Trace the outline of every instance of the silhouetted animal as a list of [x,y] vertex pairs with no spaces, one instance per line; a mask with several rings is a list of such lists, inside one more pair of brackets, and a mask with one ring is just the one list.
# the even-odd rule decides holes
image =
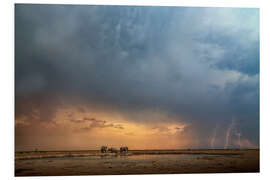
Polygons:
[[101,149],[102,154],[103,153],[107,152],[108,149],[107,146],[102,146]]
[[120,152],[128,152],[128,147],[120,147]]
[[113,153],[117,153],[117,150],[116,149],[111,147],[111,148],[108,149],[109,152]]

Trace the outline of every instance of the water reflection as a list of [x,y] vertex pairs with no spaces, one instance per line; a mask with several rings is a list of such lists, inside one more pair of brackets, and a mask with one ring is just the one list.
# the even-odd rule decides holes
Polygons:
[[177,159],[188,160],[209,156],[219,156],[221,155],[201,154],[138,154],[134,155],[130,154],[126,155],[112,154],[103,155],[83,154],[68,154],[70,155],[65,155],[41,156],[27,156],[20,158],[15,158],[18,160],[25,160],[44,159],[52,159],[63,160],[70,159],[76,160],[74,159],[81,160],[101,160],[114,159],[119,160],[123,159],[128,160],[145,160],[149,159],[153,160],[172,159]]

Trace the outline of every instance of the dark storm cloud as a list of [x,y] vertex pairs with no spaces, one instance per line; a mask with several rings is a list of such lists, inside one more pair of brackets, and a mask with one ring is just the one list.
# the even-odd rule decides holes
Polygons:
[[104,120],[98,120],[94,118],[90,118],[86,117],[82,119],[77,119],[79,120],[70,118],[69,120],[74,123],[82,123],[87,122],[100,123],[104,124],[107,122]]
[[[224,136],[234,117],[237,121],[239,131],[258,146],[259,140],[259,25],[258,9],[214,8],[141,7],[99,6],[31,5],[17,4],[15,8],[15,52],[16,116],[24,115],[32,119],[36,110],[44,121],[50,121],[54,115],[56,108],[64,105],[62,100],[75,97],[90,103],[100,103],[117,108],[131,116],[136,121],[151,121],[146,118],[136,118],[139,112],[148,109],[159,109],[169,112],[174,116],[179,116],[183,120],[192,124],[193,128],[204,138],[210,136],[217,124],[224,129],[219,136]],[[96,126],[105,126],[98,122]],[[91,125],[85,129],[92,129]],[[201,144],[205,146],[203,139]]]
[[86,122],[86,121],[91,123],[85,127],[78,129],[80,130],[74,130],[77,132],[91,131],[92,129],[97,128],[114,128],[119,129],[121,130],[125,128],[120,124],[110,123],[106,122],[108,121],[102,120],[98,120],[94,118],[85,118],[82,120],[71,120],[71,122],[78,123]]

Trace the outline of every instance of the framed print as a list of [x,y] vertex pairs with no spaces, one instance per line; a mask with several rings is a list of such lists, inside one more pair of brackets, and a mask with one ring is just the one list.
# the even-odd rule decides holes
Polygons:
[[259,126],[260,113],[259,101],[260,47],[259,8],[152,6],[82,5],[38,4],[15,4],[15,155],[15,176],[48,176],[93,175],[159,174],[259,172],[259,158],[260,147]]

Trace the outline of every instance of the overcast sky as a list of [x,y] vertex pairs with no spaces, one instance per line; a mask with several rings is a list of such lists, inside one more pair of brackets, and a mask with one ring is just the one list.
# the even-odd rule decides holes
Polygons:
[[44,150],[57,149],[95,149],[102,145],[118,146],[125,145],[135,149],[170,148],[259,148],[259,9],[235,8],[148,7],[132,6],[95,6],[47,5],[30,5],[16,4],[15,9],[15,98],[15,144],[16,150],[32,150],[37,147]]

